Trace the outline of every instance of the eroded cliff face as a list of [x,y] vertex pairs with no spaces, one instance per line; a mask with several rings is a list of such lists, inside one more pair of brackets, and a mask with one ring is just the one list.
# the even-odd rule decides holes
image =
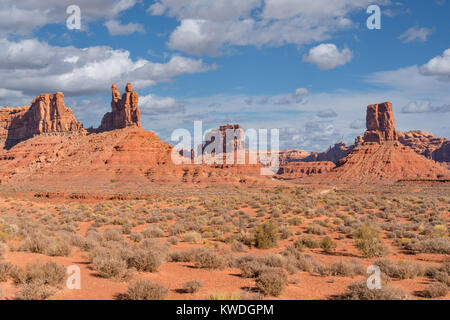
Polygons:
[[30,106],[15,108],[4,108],[0,110],[0,139],[4,142],[4,147],[9,148],[21,141],[31,138],[36,135],[44,133],[60,132],[70,132],[82,130],[82,124],[78,122],[73,114],[71,109],[65,106],[63,93],[59,92],[54,94],[43,94],[37,97],[32,101]]
[[125,92],[120,99],[120,93],[117,89],[116,83],[112,85],[112,98],[111,105],[112,111],[105,114],[97,131],[108,131],[130,127],[141,127],[140,118],[140,111],[138,107],[138,93],[134,91],[132,86],[129,82],[125,88]]
[[448,141],[446,138],[435,137],[430,133],[425,132],[420,130],[413,130],[415,131],[403,132],[398,132],[398,136],[399,140],[402,144],[411,148],[417,153],[422,155],[430,159],[440,162],[450,162],[450,155],[445,152],[445,146]]
[[367,108],[366,123],[367,131],[365,132],[364,139],[365,142],[375,142],[390,141],[394,141],[398,140],[397,133],[395,129],[395,122],[393,113],[392,108],[392,103],[388,102],[378,104],[370,105]]

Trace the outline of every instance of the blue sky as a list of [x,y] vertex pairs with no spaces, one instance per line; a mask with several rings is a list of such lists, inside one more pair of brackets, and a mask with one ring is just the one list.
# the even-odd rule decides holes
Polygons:
[[[37,2],[26,0],[0,0],[0,42],[5,50],[0,56],[0,105],[25,105],[39,93],[64,91],[66,103],[86,127],[99,125],[102,115],[109,110],[110,86],[115,82],[121,90],[130,81],[139,93],[143,126],[168,140],[173,129],[182,128],[193,130],[193,120],[203,120],[205,129],[231,122],[241,123],[246,128],[280,128],[282,147],[320,151],[341,140],[351,143],[354,138],[364,132],[365,106],[389,100],[393,102],[398,130],[405,131],[419,129],[449,138],[450,134],[450,1],[442,0],[423,1],[355,0],[326,1],[286,0],[166,0],[150,1],[128,0],[50,0]],[[370,30],[366,27],[367,7],[375,3],[381,7],[381,30]],[[73,3],[81,8],[81,30],[68,30],[66,8]]]

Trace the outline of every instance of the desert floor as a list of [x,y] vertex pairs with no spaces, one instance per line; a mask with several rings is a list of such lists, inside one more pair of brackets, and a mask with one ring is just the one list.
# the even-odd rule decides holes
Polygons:
[[[445,182],[439,185],[367,187],[336,187],[297,185],[275,188],[188,188],[176,187],[145,191],[146,196],[136,200],[76,199],[60,197],[38,198],[36,194],[0,193],[0,299],[234,299],[450,299],[448,291],[450,266],[449,238],[450,186]],[[373,297],[371,292],[351,284],[367,280],[367,266],[376,264],[382,270],[382,289]],[[81,272],[81,289],[70,290],[66,284],[66,267],[77,265]],[[142,289],[136,281],[148,278]]]

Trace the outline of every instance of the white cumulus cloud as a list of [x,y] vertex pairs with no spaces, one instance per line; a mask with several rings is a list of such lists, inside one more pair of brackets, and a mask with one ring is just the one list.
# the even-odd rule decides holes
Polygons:
[[347,48],[342,49],[344,50],[339,51],[335,44],[328,43],[324,44],[321,44],[317,46],[310,49],[308,55],[303,55],[303,61],[311,63],[317,65],[320,70],[326,70],[333,69],[339,66],[341,66],[351,61],[353,56],[352,51]]

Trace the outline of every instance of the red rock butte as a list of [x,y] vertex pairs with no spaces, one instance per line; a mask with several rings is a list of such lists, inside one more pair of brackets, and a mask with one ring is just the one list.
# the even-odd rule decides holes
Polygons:
[[[65,106],[62,93],[40,95],[27,106],[15,108],[8,107],[0,109],[0,140],[3,146],[0,151],[0,183],[20,188],[76,189],[116,187],[120,181],[120,188],[136,189],[136,185],[178,183],[188,183],[199,185],[241,183],[271,184],[273,179],[260,176],[261,163],[250,164],[249,158],[252,151],[246,150],[242,127],[238,124],[222,126],[215,130],[205,144],[198,146],[202,151],[218,138],[224,150],[224,160],[227,152],[233,151],[236,158],[238,150],[245,150],[245,164],[203,164],[175,165],[172,160],[173,155],[179,156],[179,151],[161,140],[152,132],[141,129],[138,95],[133,89],[129,83],[121,97],[116,85],[112,85],[111,111],[105,114],[98,129],[87,130],[77,121],[70,108]],[[280,167],[276,177],[284,179],[318,179],[324,182],[348,180],[371,181],[417,178],[436,179],[448,175],[448,169],[425,156],[438,158],[448,162],[448,140],[423,133],[396,133],[391,102],[381,103],[367,107],[367,130],[363,138],[359,136],[351,147],[340,142],[323,153],[309,153],[299,150],[280,151]],[[224,137],[227,132],[234,137],[227,142]]]

